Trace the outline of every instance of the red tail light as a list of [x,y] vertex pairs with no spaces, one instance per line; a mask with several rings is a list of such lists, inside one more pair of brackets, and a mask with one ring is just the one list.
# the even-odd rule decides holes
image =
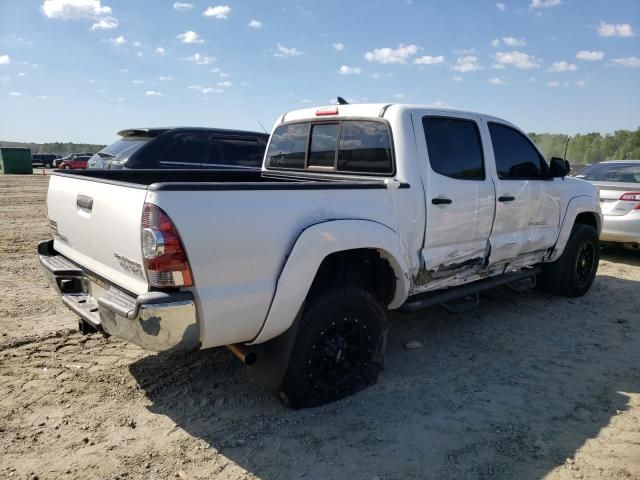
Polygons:
[[[640,202],[640,192],[627,192],[629,193],[624,193],[619,199],[619,200],[626,201],[631,201]],[[640,210],[640,203],[634,207],[634,210]]]
[[166,213],[156,205],[145,203],[143,210],[141,230],[142,250],[147,277],[150,285],[156,287],[168,287],[191,286],[193,282],[188,260],[178,233]]
[[316,110],[315,115],[318,116],[337,115],[338,113],[338,108],[336,107],[326,107]]

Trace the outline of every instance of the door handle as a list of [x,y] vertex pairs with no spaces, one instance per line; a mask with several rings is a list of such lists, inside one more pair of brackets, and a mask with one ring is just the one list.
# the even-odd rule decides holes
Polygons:
[[80,194],[76,196],[78,197],[76,202],[78,207],[91,211],[93,205],[93,201],[92,197]]
[[452,200],[448,198],[433,198],[430,202],[434,205],[438,205],[451,204],[452,202]]
[[515,197],[511,196],[500,196],[498,199],[499,202],[507,202],[514,201],[515,199]]

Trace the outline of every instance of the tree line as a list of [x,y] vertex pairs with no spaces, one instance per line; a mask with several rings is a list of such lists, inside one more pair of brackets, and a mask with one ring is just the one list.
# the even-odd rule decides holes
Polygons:
[[106,146],[105,145],[87,144],[68,142],[54,142],[44,143],[22,142],[0,141],[0,147],[27,148],[31,149],[32,154],[56,154],[61,156],[65,156],[74,153],[97,152]]
[[[574,165],[585,165],[613,159],[640,159],[640,128],[633,131],[629,130],[618,130],[611,134],[592,133],[580,134],[570,137],[564,134],[542,133],[529,133],[530,138],[537,144],[548,160],[553,156],[564,157],[565,147],[567,151],[567,159]],[[87,152],[98,152],[105,145],[83,144],[68,142],[32,143],[0,141],[0,146],[30,148],[33,154],[51,153],[64,156],[72,153]]]

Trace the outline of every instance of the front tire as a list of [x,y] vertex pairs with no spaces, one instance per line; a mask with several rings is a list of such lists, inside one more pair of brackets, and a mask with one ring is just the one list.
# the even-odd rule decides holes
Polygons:
[[599,242],[596,229],[591,226],[582,224],[576,224],[561,256],[555,262],[542,265],[542,272],[539,276],[537,283],[542,290],[552,293],[569,297],[578,297],[584,295],[590,288],[595,278],[599,261]]
[[66,171],[66,169],[70,169],[71,167],[68,165],[66,165],[63,167]]
[[366,290],[353,286],[346,286],[338,290],[331,290],[316,296],[305,309],[284,380],[278,393],[284,404],[293,408],[304,408],[328,403],[350,395],[375,382],[382,365],[386,340],[386,313],[377,300]]

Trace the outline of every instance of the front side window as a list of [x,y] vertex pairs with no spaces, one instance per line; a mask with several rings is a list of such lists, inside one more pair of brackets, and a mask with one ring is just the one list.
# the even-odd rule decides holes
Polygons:
[[494,153],[497,170],[498,178],[503,180],[516,179],[545,179],[547,172],[546,163],[530,141],[523,134],[512,128],[504,125],[493,123],[489,123],[489,127]]
[[299,169],[323,167],[334,172],[376,174],[388,175],[393,173],[392,145],[389,129],[386,123],[378,121],[358,120],[345,120],[334,123],[317,123],[305,122],[280,126],[273,133],[267,156],[267,167],[272,168],[290,168]]
[[465,180],[484,180],[483,152],[478,127],[474,121],[456,118],[426,116],[422,121],[427,144],[430,165],[435,172],[448,177]]

